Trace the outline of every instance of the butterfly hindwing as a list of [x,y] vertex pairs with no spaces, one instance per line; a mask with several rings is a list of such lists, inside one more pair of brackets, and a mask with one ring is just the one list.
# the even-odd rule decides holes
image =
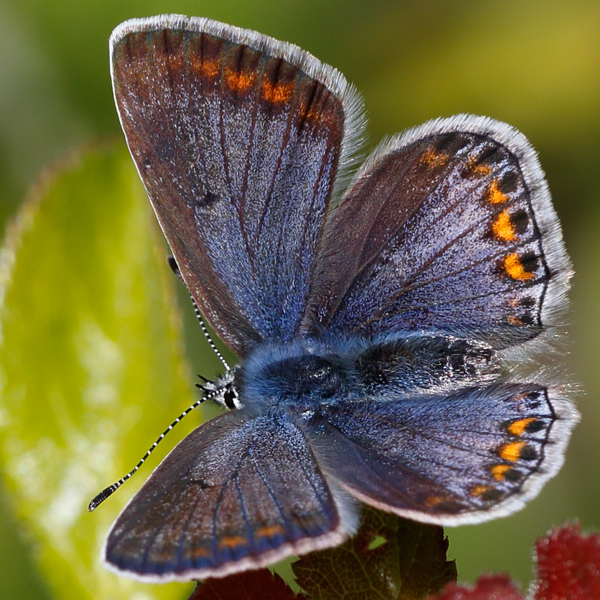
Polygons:
[[505,383],[464,389],[448,394],[424,394],[403,396],[393,393],[363,400],[342,402],[330,407],[323,407],[314,418],[311,439],[333,478],[359,499],[380,508],[418,521],[447,525],[457,525],[484,521],[514,512],[538,492],[544,482],[560,468],[569,431],[576,420],[574,411],[553,389],[535,384]]
[[240,410],[216,418],[198,428],[183,440],[159,466],[117,519],[105,542],[105,562],[115,570],[146,581],[199,579],[266,565],[288,555],[337,544],[347,535],[354,519],[345,514],[343,524],[340,513],[343,509],[329,488],[301,431],[284,418],[250,417]]
[[531,339],[556,320],[554,313],[562,308],[571,268],[562,244],[559,226],[535,152],[521,134],[507,125],[485,118],[464,115],[431,122],[389,141],[368,160],[324,230],[304,329],[309,332],[325,328],[335,333],[371,335],[401,330],[435,329],[467,332],[500,348]]
[[341,75],[299,48],[259,34],[203,19],[171,15],[130,21],[116,29],[111,38],[112,79],[117,107],[131,153],[187,286],[199,307],[222,339],[240,355],[262,339],[289,339],[295,334],[304,308],[318,240],[340,162],[347,159],[345,150],[355,133],[358,102]]

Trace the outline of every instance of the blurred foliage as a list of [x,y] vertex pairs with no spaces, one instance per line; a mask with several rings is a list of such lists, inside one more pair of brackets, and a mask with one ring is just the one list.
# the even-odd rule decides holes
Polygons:
[[[506,570],[523,583],[530,579],[530,547],[551,526],[577,516],[587,527],[600,525],[600,405],[599,332],[600,273],[600,144],[600,4],[595,0],[409,0],[178,0],[103,0],[91,3],[68,0],[0,0],[0,223],[8,223],[41,169],[81,142],[111,134],[121,140],[108,74],[107,41],[112,28],[126,18],[173,12],[211,17],[296,43],[342,71],[365,96],[371,141],[432,118],[465,111],[508,121],[526,134],[541,155],[575,268],[568,362],[587,393],[578,399],[583,422],[576,428],[563,471],[519,514],[487,524],[445,530],[450,540],[449,558],[456,558],[460,580],[473,581],[481,571]],[[166,276],[155,244],[134,226],[135,219],[151,218],[140,193],[140,207],[122,206],[109,185],[134,186],[135,172],[114,156],[101,153],[72,175],[78,192],[38,187],[37,196],[57,193],[54,214],[35,214],[35,200],[24,210],[21,223],[32,234],[31,253],[11,279],[15,320],[10,335],[30,338],[32,346],[26,356],[9,352],[9,330],[3,331],[2,384],[6,390],[10,369],[21,373],[23,385],[12,392],[19,409],[0,412],[0,431],[4,437],[9,427],[18,444],[0,450],[8,464],[0,507],[0,596],[7,599],[50,598],[61,585],[56,560],[77,568],[67,552],[84,562],[82,585],[98,597],[119,597],[99,588],[97,553],[80,556],[76,551],[84,536],[98,537],[137,485],[135,480],[93,515],[84,514],[87,497],[123,473],[189,400],[193,379],[175,373],[153,353],[149,340],[169,336],[176,354],[175,324],[157,290],[136,290],[136,307],[119,305],[120,285],[137,285],[136,268],[156,279]],[[213,377],[219,365],[203,343],[182,290],[186,351],[194,370]],[[61,398],[55,393],[64,379],[95,385],[106,381],[120,406],[89,397]],[[114,355],[127,332],[133,334],[139,359],[120,366],[128,385],[115,383]],[[71,344],[98,344],[108,363],[101,365],[78,364]],[[79,449],[80,464],[60,463],[63,450],[73,444]],[[52,357],[61,345],[71,352],[71,363],[61,364]],[[104,194],[99,173],[102,160],[111,164]],[[55,540],[55,553],[40,552],[39,539]],[[135,599],[166,593],[146,585]],[[46,515],[48,527],[32,526],[32,515]],[[105,461],[91,451],[92,445],[103,442]],[[97,412],[83,422],[80,407],[94,408]],[[58,320],[49,321],[50,309],[63,306]],[[148,381],[148,363],[155,364],[156,380]],[[99,239],[112,240],[115,246],[101,247]],[[136,428],[141,411],[149,420]],[[84,283],[92,285],[86,297],[81,291]],[[50,232],[52,218],[60,228]]]
[[592,600],[600,598],[600,537],[598,533],[582,534],[580,524],[576,522],[556,527],[537,541],[534,554],[535,576],[523,595],[507,574],[481,575],[473,587],[464,585],[450,584],[444,589],[443,593],[427,600]]
[[[108,527],[142,478],[133,482],[91,516],[86,506],[93,495],[122,475],[129,462],[148,446],[148,437],[170,423],[174,406],[190,406],[189,374],[184,372],[180,325],[172,308],[176,307],[173,278],[165,261],[166,249],[125,148],[114,151],[111,146],[86,152],[84,158],[73,157],[68,166],[47,173],[9,227],[0,263],[0,292],[2,296],[0,362],[0,455],[6,489],[13,503],[14,512],[34,540],[40,572],[56,598],[106,598],[127,600],[140,593],[145,600],[180,598],[182,585],[144,586],[108,573],[98,562],[100,548]],[[182,425],[182,434],[190,431],[192,419]],[[8,572],[0,580],[12,584]]]

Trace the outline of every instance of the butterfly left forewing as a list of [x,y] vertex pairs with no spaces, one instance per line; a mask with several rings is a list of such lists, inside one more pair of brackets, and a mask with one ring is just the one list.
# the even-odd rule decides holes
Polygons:
[[128,21],[117,28],[111,38],[112,77],[116,103],[128,145],[183,278],[200,309],[224,341],[242,356],[261,339],[289,339],[295,334],[304,308],[317,245],[339,165],[346,162],[356,135],[359,102],[341,74],[300,49],[260,34],[205,19],[165,15],[158,17]]

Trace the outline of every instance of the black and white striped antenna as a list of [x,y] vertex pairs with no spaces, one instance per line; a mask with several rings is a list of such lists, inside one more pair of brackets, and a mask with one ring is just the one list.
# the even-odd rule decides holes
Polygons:
[[171,430],[189,413],[205,401],[210,399],[219,394],[219,390],[212,391],[195,402],[178,416],[156,440],[133,469],[123,477],[97,494],[88,505],[88,509],[91,513],[94,510],[128,480],[136,473],[152,453],[158,445]]
[[[90,512],[94,510],[137,472],[159,444],[172,429],[187,415],[201,404],[206,401],[222,395],[224,390],[227,386],[219,387],[218,384],[214,387],[206,387],[202,385],[198,385],[206,394],[181,413],[154,442],[134,468],[123,477],[97,494],[88,505],[88,509]],[[211,348],[225,368],[227,372],[231,374],[231,368],[215,344],[210,334],[199,309],[193,297],[190,295],[195,313],[204,335],[208,341]],[[179,269],[174,259],[170,256],[169,263],[172,269],[177,276],[182,279]],[[208,384],[213,383],[203,377],[200,377]],[[232,376],[229,380],[233,381]]]
[[[195,314],[204,335],[213,351],[225,368],[227,372],[231,371],[231,368],[215,344],[209,332],[201,312],[199,309],[197,304],[190,292],[190,298],[194,308]],[[186,285],[178,265],[174,257],[169,255],[168,259],[168,263],[173,272],[184,285]]]
[[191,300],[194,308],[195,313],[201,327],[202,331],[208,342],[211,348],[217,357],[225,367],[226,371],[231,371],[231,368],[225,359],[222,354],[216,346],[212,338],[204,321],[204,319],[193,297],[190,295]]

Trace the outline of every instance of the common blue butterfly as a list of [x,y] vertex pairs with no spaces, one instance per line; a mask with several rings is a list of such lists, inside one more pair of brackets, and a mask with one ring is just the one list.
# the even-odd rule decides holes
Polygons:
[[238,366],[206,388],[231,410],[194,430],[168,455],[117,519],[104,543],[104,560],[114,571],[146,581],[202,579],[266,565],[286,557],[336,545],[356,531],[360,502],[425,523],[452,525],[481,522],[518,511],[561,466],[570,431],[578,417],[560,386],[543,376],[511,376],[518,364],[546,347],[565,307],[571,267],[537,156],[522,133],[490,118],[462,115],[434,120],[383,142],[350,179],[365,124],[361,99],[340,73],[298,48],[260,34],[205,19],[169,15],[123,22],[110,39],[114,95],[129,148],[183,279],[201,312],[223,341],[241,358]]

